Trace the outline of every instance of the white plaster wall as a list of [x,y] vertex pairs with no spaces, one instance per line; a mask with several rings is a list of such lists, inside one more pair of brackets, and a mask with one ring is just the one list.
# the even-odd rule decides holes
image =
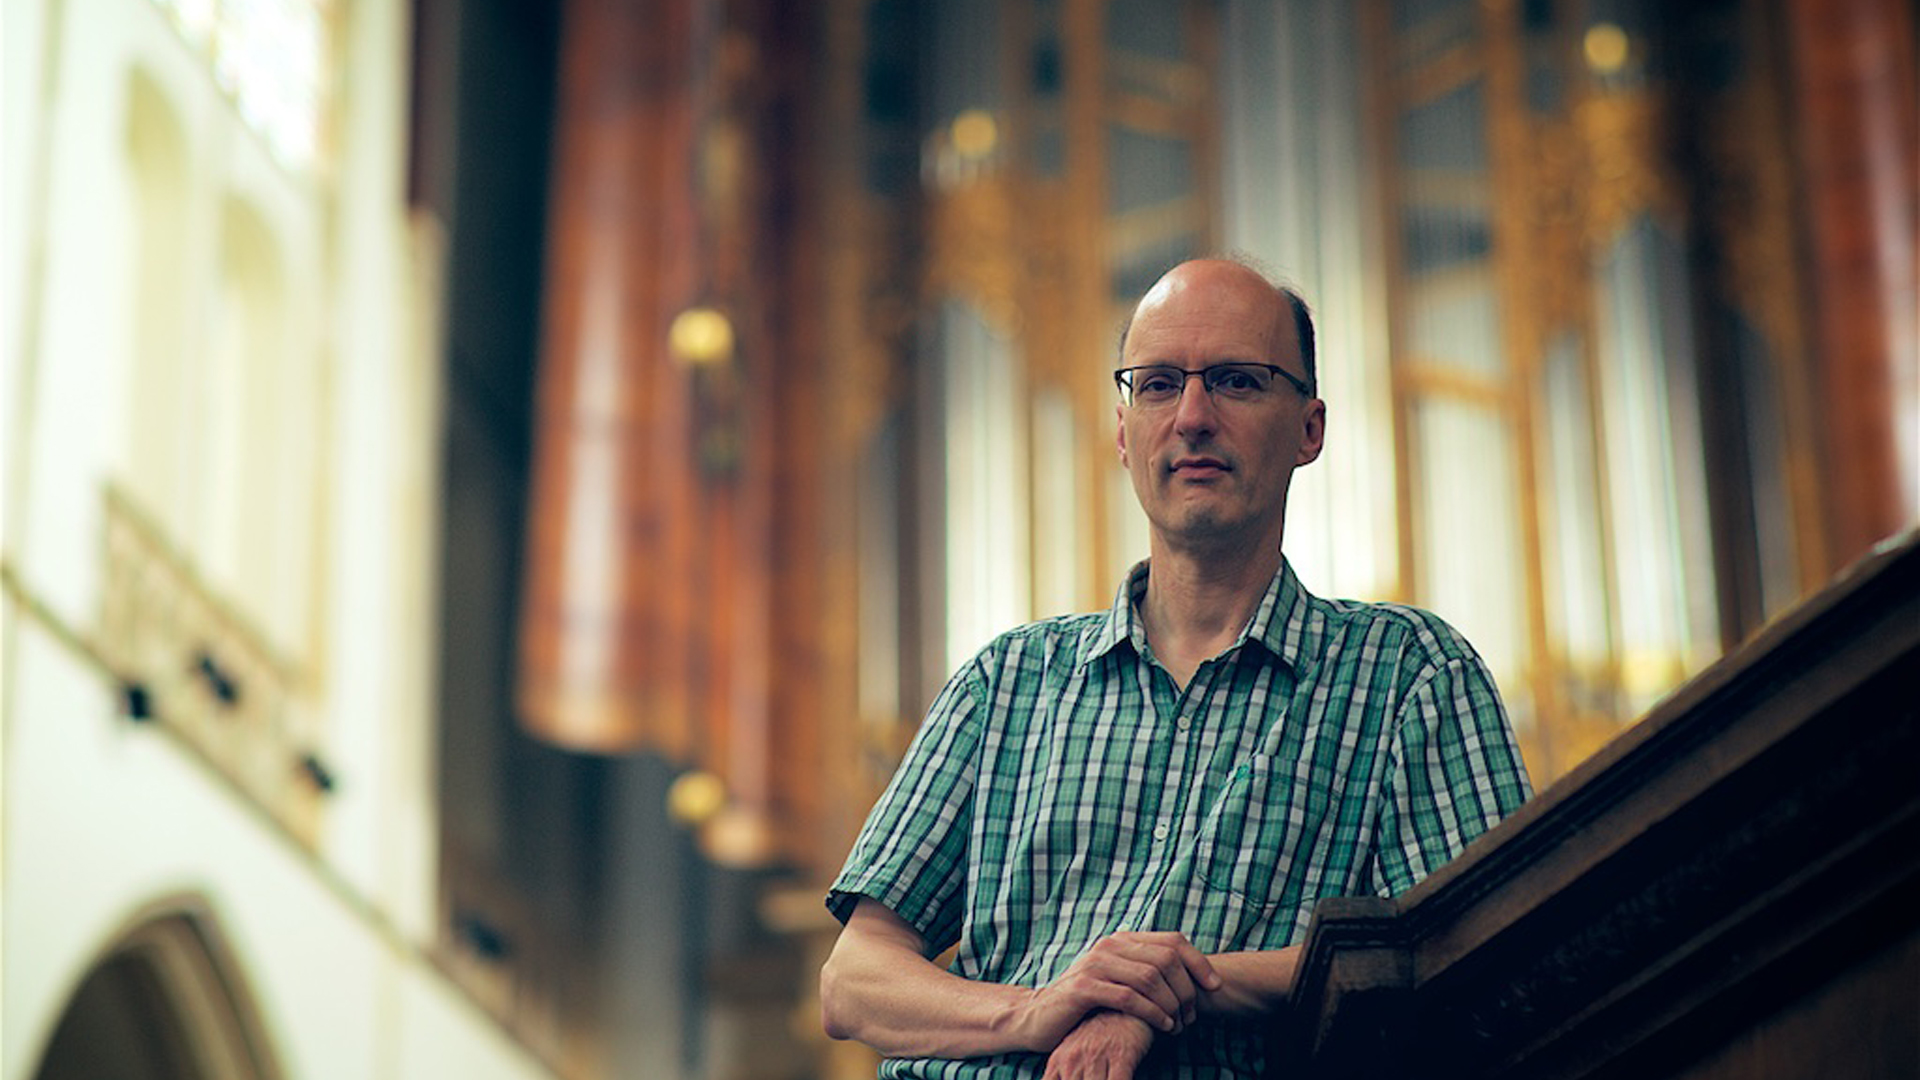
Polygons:
[[118,717],[116,698],[94,670],[31,622],[17,622],[7,691],[11,711],[4,800],[7,833],[4,971],[0,971],[0,1078],[27,1080],[71,993],[92,963],[144,907],[184,893],[205,898],[235,955],[266,1027],[271,1050],[289,1078],[535,1078],[548,1074],[447,984],[383,918],[361,907],[306,855],[263,822],[162,731]]
[[[41,86],[45,8],[38,0],[0,0],[0,115],[0,239],[0,344],[0,387],[5,387],[0,423],[5,429],[7,468],[4,475],[9,496],[18,485],[14,478],[14,437],[22,410],[15,392],[22,382],[22,352],[32,329],[23,317],[30,304],[26,287],[29,264],[37,245],[29,214],[42,180],[35,151],[43,134]],[[10,519],[0,540],[0,551],[11,545],[15,510],[10,499],[0,511]]]
[[439,249],[430,226],[409,223],[404,204],[408,36],[405,2],[359,6],[344,30],[353,62],[340,90],[342,168],[334,188],[336,261],[329,269],[331,355],[323,391],[327,397],[323,482],[331,494],[320,526],[326,561],[323,711],[327,751],[344,774],[324,840],[329,858],[344,876],[379,903],[414,938],[433,933],[436,818],[434,751],[435,566],[440,429]]
[[[141,910],[183,893],[205,898],[241,967],[287,1077],[530,1078],[548,1074],[437,973],[421,953],[434,931],[431,561],[439,403],[433,245],[416,246],[403,198],[408,4],[394,0],[341,4],[345,56],[336,167],[323,188],[284,171],[237,125],[203,65],[148,0],[4,0],[0,264],[6,302],[0,332],[7,517],[0,554],[21,591],[7,597],[0,674],[0,1080],[26,1080],[79,979]],[[339,780],[318,854],[299,848],[163,731],[122,718],[112,681],[51,627],[88,634],[98,621],[103,489],[128,473],[130,401],[132,212],[124,176],[127,75],[136,64],[156,81],[178,114],[190,152],[189,229],[216,229],[222,199],[242,197],[267,220],[287,276],[291,348],[312,350],[313,435],[291,460],[290,485],[319,486],[312,614],[276,632],[311,673],[301,708]],[[27,615],[21,597],[46,604],[52,623]],[[211,275],[211,265],[188,265],[182,275]]]

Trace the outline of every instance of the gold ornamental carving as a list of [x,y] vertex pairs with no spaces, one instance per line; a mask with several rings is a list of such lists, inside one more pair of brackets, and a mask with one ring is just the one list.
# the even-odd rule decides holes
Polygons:
[[901,402],[904,392],[901,359],[908,355],[916,323],[916,301],[906,260],[898,249],[898,239],[905,226],[902,213],[882,200],[848,193],[836,199],[835,226],[823,247],[823,286],[827,306],[822,321],[826,364],[832,389],[831,404],[836,416],[825,435],[837,454],[855,454]]
[[1649,212],[1671,221],[1684,217],[1681,187],[1665,166],[1659,140],[1666,127],[1660,100],[1646,89],[1596,95],[1581,102],[1574,118],[1586,146],[1590,170],[1587,192],[1587,237],[1595,250],[1604,249],[1625,225],[1640,213]]
[[1004,172],[994,171],[946,189],[932,201],[928,218],[929,256],[926,280],[928,296],[952,295],[968,298],[1005,336],[1018,337],[1021,331],[1019,298],[1020,264],[1015,227],[1014,184]]
[[1018,297],[1019,314],[1031,375],[1036,385],[1071,386],[1082,359],[1074,347],[1078,327],[1073,323],[1074,268],[1069,250],[1073,189],[1064,183],[1029,183],[1021,228],[1029,243],[1026,253],[1024,281]]
[[[1530,175],[1526,235],[1532,247],[1531,264],[1534,271],[1529,287],[1535,323],[1546,335],[1556,328],[1582,325],[1591,303],[1590,284],[1585,273],[1587,208],[1585,196],[1588,165],[1579,133],[1570,122],[1555,120],[1530,125]],[[1535,349],[1544,347],[1543,339],[1532,342]]]

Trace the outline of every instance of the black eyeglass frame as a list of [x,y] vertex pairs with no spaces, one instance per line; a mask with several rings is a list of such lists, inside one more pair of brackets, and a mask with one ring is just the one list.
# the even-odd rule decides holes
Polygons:
[[1137,372],[1146,371],[1178,372],[1183,376],[1182,389],[1186,378],[1200,377],[1204,388],[1210,395],[1215,391],[1208,373],[1226,369],[1264,369],[1282,377],[1305,398],[1312,399],[1317,396],[1311,386],[1282,367],[1272,364],[1247,361],[1225,361],[1194,370],[1184,369],[1172,364],[1151,364],[1122,367],[1113,372],[1114,381],[1125,403],[1131,407],[1134,399],[1132,376]]

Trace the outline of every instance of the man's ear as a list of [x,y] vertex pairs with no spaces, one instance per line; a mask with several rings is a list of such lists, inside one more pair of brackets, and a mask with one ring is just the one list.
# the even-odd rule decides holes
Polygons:
[[1303,436],[1296,459],[1296,467],[1308,464],[1317,459],[1324,445],[1326,414],[1324,402],[1317,398],[1309,402],[1303,422],[1304,427]]
[[1124,422],[1124,406],[1116,404],[1116,445],[1120,462],[1125,467],[1130,467],[1126,442],[1126,434]]

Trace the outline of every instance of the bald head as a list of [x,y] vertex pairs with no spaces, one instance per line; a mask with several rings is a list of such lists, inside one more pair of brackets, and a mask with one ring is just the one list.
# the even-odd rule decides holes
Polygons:
[[1194,259],[1177,265],[1160,278],[1144,295],[1121,329],[1118,352],[1124,356],[1131,326],[1144,312],[1162,305],[1189,289],[1216,289],[1245,290],[1265,301],[1252,304],[1245,313],[1248,320],[1264,320],[1274,342],[1286,341],[1285,325],[1290,322],[1305,380],[1315,397],[1318,393],[1315,334],[1311,311],[1302,297],[1290,287],[1276,283],[1267,274],[1249,262],[1231,257]]
[[[1235,260],[1203,259],[1183,263],[1168,272],[1143,296],[1133,315],[1121,359],[1122,368],[1155,369],[1156,398],[1144,403],[1126,392],[1127,376],[1115,375],[1124,392],[1116,407],[1116,449],[1151,525],[1155,559],[1177,550],[1230,561],[1258,556],[1258,567],[1270,572],[1277,563],[1288,491],[1294,470],[1316,460],[1324,444],[1326,405],[1307,386],[1301,338],[1288,294],[1255,269]],[[1287,386],[1252,376],[1210,387],[1203,375],[1210,371],[1233,377],[1238,366],[1272,365],[1303,385]],[[1185,376],[1176,380],[1166,372],[1203,376],[1199,391]]]

